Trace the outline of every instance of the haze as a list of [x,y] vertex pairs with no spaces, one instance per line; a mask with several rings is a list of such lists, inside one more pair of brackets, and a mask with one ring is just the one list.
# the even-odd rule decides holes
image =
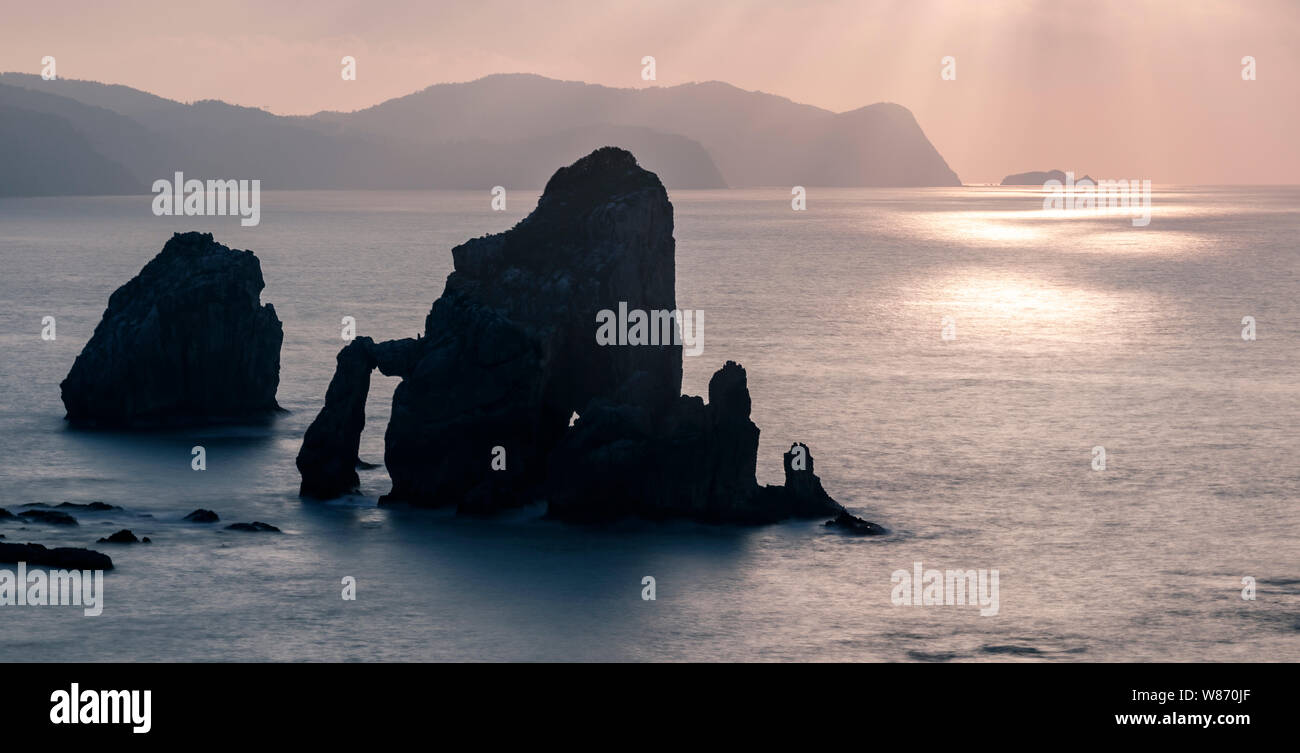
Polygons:
[[[358,3],[328,0],[276,4],[238,0],[201,6],[147,1],[113,4],[72,0],[56,7],[4,0],[0,70],[40,73],[42,56],[56,56],[59,76],[123,84],[182,101],[214,98],[288,115],[362,108],[439,83],[472,80],[491,73],[521,72],[627,88],[719,80],[839,112],[886,100],[909,107],[936,148],[965,183],[996,182],[1008,173],[1059,168],[1113,178],[1148,178],[1160,183],[1297,183],[1300,161],[1293,135],[1299,130],[1300,4],[1286,1],[1235,2],[1162,0],[1079,3],[933,1],[786,3],[679,0],[580,2]],[[357,58],[358,80],[342,81],[340,59],[347,54]],[[657,81],[641,81],[641,57],[656,57]],[[942,57],[957,58],[957,80],[940,79]],[[1243,81],[1241,58],[1256,58],[1257,80]]]

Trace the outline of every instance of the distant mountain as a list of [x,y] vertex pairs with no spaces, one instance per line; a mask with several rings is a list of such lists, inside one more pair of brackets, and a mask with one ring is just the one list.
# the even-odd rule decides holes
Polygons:
[[[675,133],[700,143],[717,165],[728,186],[960,186],[959,179],[932,146],[909,111],[900,105],[882,103],[839,114],[765,93],[747,91],[719,82],[639,89],[618,89],[578,82],[560,81],[528,74],[500,74],[465,83],[438,85],[352,113],[321,112],[306,120],[340,133],[363,134],[399,143],[431,145],[464,138],[466,134],[493,141],[517,140],[523,134],[541,134],[586,126],[595,123],[646,128],[663,133]],[[674,187],[670,175],[664,183]]]
[[[1055,180],[1064,184],[1067,177],[1065,172],[1060,170],[1052,170],[1048,171],[1034,171],[1006,176],[999,185],[1006,186],[1043,186],[1048,180]],[[1092,180],[1090,176],[1077,177],[1076,182],[1083,180]]]
[[72,123],[55,115],[27,110],[0,104],[0,196],[37,195],[97,195],[131,193],[138,189],[138,182],[125,167],[102,156]]
[[[201,179],[258,178],[266,189],[486,189],[496,185],[533,189],[543,186],[554,164],[566,164],[602,145],[617,145],[634,152],[643,166],[659,174],[669,189],[767,185],[846,186],[960,185],[906,108],[882,103],[840,114],[716,82],[649,89],[618,89],[520,74],[491,76],[464,84],[442,84],[353,113],[322,112],[310,117],[288,117],[216,101],[180,103],[123,86],[10,73],[0,75],[0,106],[25,111],[4,123],[9,161],[23,153],[23,172],[0,172],[0,195],[86,193],[148,193],[153,181],[179,171]],[[67,160],[93,167],[75,176]],[[38,135],[36,123],[54,124]]]

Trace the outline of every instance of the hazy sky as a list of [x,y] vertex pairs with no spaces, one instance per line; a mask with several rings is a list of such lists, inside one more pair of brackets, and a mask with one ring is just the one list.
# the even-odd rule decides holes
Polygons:
[[[998,181],[1006,173],[1059,167],[1111,178],[1148,178],[1161,183],[1300,183],[1300,0],[1105,0],[1086,2],[1015,0],[904,0],[840,2],[737,0],[474,0],[457,3],[229,0],[208,3],[66,0],[54,4],[0,0],[0,70],[39,73],[42,56],[56,56],[59,76],[120,83],[183,101],[214,98],[288,114],[357,109],[440,82],[471,80],[490,73],[525,72],[615,86],[669,85],[714,79],[838,111],[889,100],[910,108],[933,143],[965,183]],[[640,59],[647,54],[657,58],[657,82],[642,82]],[[358,60],[357,81],[342,81],[340,59],[349,54]],[[1249,54],[1257,60],[1257,81],[1243,81],[1241,59]],[[957,80],[942,81],[940,59],[955,56]]]

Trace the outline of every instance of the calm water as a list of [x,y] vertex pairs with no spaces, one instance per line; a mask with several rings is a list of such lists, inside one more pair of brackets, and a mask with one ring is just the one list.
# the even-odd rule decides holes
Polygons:
[[[780,454],[794,439],[809,443],[828,491],[852,510],[895,531],[883,540],[830,535],[815,521],[748,529],[638,524],[591,530],[535,520],[539,510],[496,521],[459,520],[448,513],[377,508],[389,482],[383,468],[363,473],[364,495],[328,504],[299,502],[293,459],[331,376],[343,315],[357,317],[360,333],[381,339],[415,335],[450,270],[450,248],[467,238],[508,228],[533,206],[537,193],[511,193],[508,213],[491,212],[486,192],[264,192],[261,227],[241,229],[236,218],[155,218],[146,197],[0,200],[0,504],[104,500],[127,511],[82,515],[79,529],[0,524],[7,540],[81,546],[124,526],[155,539],[151,546],[112,547],[103,617],[85,619],[76,608],[0,607],[0,660],[1214,660],[1300,660],[1300,381],[1299,188],[1182,188],[1157,192],[1151,226],[1136,229],[1123,217],[1045,215],[1034,195],[1013,189],[811,190],[806,213],[792,212],[787,191],[675,192],[679,307],[705,310],[705,352],[686,361],[685,391],[704,395],[709,375],[728,358],[746,365],[760,429],[759,481],[780,482]],[[226,245],[256,250],[285,331],[279,401],[292,412],[271,426],[151,435],[85,434],[65,429],[58,387],[115,290],[155,254],[174,230],[211,230]],[[890,574],[919,560],[927,567],[1000,570],[999,614],[985,618],[972,607],[895,607]],[[375,375],[361,456],[379,462],[394,380]],[[196,506],[215,509],[226,522],[262,520],[284,528],[286,536],[236,534],[177,521]],[[190,447],[208,450],[208,471],[190,471]],[[39,338],[45,315],[57,316],[57,341]],[[357,601],[341,600],[341,577],[358,580]],[[657,601],[640,599],[644,575],[657,578]],[[1258,340],[1242,341],[1242,317],[1256,317]],[[1244,576],[1257,579],[1257,600],[1240,598]],[[1107,468],[1092,470],[1093,446],[1105,446]],[[956,340],[940,337],[945,316],[955,325]]]

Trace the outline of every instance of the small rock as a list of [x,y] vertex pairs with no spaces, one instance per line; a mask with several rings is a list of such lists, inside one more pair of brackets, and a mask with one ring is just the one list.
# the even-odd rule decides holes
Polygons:
[[33,522],[39,522],[54,525],[78,525],[76,519],[66,513],[50,510],[27,510],[19,514],[20,517]]
[[113,568],[112,559],[101,553],[81,548],[62,548],[48,549],[41,544],[0,544],[0,562],[15,563],[70,569],[108,570]]
[[124,529],[115,533],[108,537],[99,539],[97,543],[138,543],[138,540],[131,530]]
[[145,544],[152,543],[151,538],[146,536],[142,538],[142,543],[147,543]]
[[827,521],[824,526],[838,528],[846,532],[861,535],[883,535],[889,533],[883,527],[852,515],[846,511],[842,511],[834,519]]
[[266,532],[283,533],[276,527],[259,521],[255,521],[251,523],[235,523],[226,527],[226,530],[231,530],[247,532]]
[[0,507],[0,520],[14,519],[17,517],[5,509]]
[[195,510],[182,519],[187,522],[206,523],[219,522],[219,516],[213,511],[201,508]]
[[68,502],[64,502],[56,506],[58,508],[69,509],[79,509],[94,512],[98,512],[118,510],[122,510],[122,507],[105,503],[100,501],[94,501],[87,504]]

